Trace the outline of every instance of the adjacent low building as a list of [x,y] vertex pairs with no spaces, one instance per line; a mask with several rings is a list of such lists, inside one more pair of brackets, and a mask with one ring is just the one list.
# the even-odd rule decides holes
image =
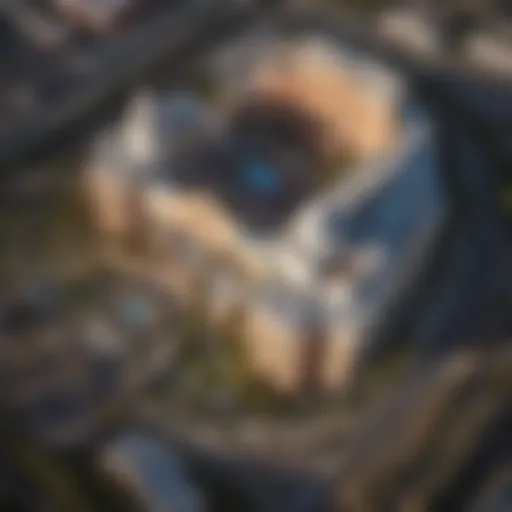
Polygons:
[[439,234],[448,211],[430,119],[426,111],[412,98],[399,78],[376,63],[315,38],[301,43],[276,43],[269,54],[259,55],[241,85],[213,106],[179,92],[162,95],[145,93],[134,101],[124,120],[103,139],[87,178],[97,226],[112,236],[123,239],[139,229],[170,275],[194,288],[196,299],[206,303],[215,326],[237,308],[240,338],[251,366],[260,377],[282,390],[292,392],[312,386],[335,390],[343,388],[385,324],[391,307],[403,300],[419,269],[425,264]]
[[38,438],[55,447],[66,448],[80,446],[101,434],[127,411],[136,395],[161,377],[171,364],[176,348],[172,335],[175,326],[175,316],[166,294],[164,299],[146,287],[133,285],[119,288],[118,293],[94,298],[96,304],[83,311],[70,311],[66,304],[72,299],[66,296],[60,301],[53,300],[47,290],[45,296],[20,299],[4,308],[0,322],[2,337],[0,344],[0,404],[24,418],[28,426]]

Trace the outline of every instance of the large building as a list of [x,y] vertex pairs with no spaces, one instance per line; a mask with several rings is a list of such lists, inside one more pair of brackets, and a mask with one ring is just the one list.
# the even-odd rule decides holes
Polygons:
[[425,111],[410,97],[399,78],[377,64],[316,39],[298,43],[282,43],[256,58],[238,88],[232,86],[228,95],[220,94],[213,106],[186,93],[141,94],[128,109],[124,120],[103,137],[87,178],[90,201],[97,225],[112,238],[124,238],[142,231],[155,256],[164,261],[167,275],[176,275],[176,290],[207,305],[213,325],[221,325],[236,309],[240,336],[253,371],[281,390],[292,392],[309,385],[337,391],[345,385],[385,322],[390,307],[402,299],[437,238],[447,211],[430,121]]

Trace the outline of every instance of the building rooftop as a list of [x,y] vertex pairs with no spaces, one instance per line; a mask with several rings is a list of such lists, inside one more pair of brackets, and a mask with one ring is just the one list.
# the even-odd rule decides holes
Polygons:
[[[328,269],[338,264],[331,259],[333,251],[340,251],[347,214],[360,218],[349,204],[354,203],[360,210],[367,209],[360,201],[361,194],[373,195],[399,163],[408,139],[406,125],[410,122],[403,106],[408,102],[401,80],[389,70],[327,42],[313,39],[297,44],[286,41],[267,56],[273,45],[264,45],[264,54],[251,59],[240,85],[223,94],[206,97],[180,90],[163,93],[142,92],[127,109],[126,116],[106,146],[117,155],[112,172],[141,178],[145,188],[149,190],[148,210],[190,235],[192,243],[224,252],[228,246],[256,266],[272,260],[287,273],[317,275],[320,267]],[[364,219],[355,221],[356,226],[347,228],[355,238],[364,228]],[[219,69],[213,78],[219,82]],[[373,219],[371,210],[366,216]]]
[[285,104],[249,103],[242,107],[230,121],[222,133],[205,143],[201,142],[179,156],[159,176],[170,185],[191,190],[209,190],[236,219],[250,231],[264,232],[281,227],[294,209],[314,188],[318,180],[317,169],[321,162],[312,143],[314,133],[309,118]]
[[[273,56],[262,57],[253,64],[249,79],[226,99],[211,107],[222,120],[207,141],[198,140],[164,165],[159,177],[170,187],[187,188],[192,191],[206,191],[217,200],[244,229],[257,237],[277,232],[284,226],[302,202],[330,183],[338,181],[348,169],[375,155],[389,151],[396,143],[399,118],[395,103],[394,81],[387,77],[385,70],[359,67],[354,73],[350,61],[317,44],[309,43],[305,47],[285,44],[275,50],[281,56],[276,60]],[[154,122],[163,128],[156,133],[168,133],[171,141],[176,130],[159,121]],[[198,113],[196,108],[196,123],[207,117],[206,112]],[[161,107],[160,112],[167,110],[170,119],[172,109]]]

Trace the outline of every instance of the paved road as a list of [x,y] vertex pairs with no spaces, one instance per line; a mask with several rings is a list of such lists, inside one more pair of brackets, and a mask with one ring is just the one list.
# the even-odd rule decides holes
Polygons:
[[[437,336],[436,346],[440,347],[445,341],[452,342],[470,337],[486,335],[485,316],[497,294],[503,297],[504,283],[510,280],[511,269],[503,257],[510,245],[511,239],[503,220],[498,201],[503,170],[512,168],[512,154],[509,155],[504,145],[505,132],[504,125],[508,119],[508,113],[512,113],[512,94],[499,94],[488,85],[474,84],[444,78],[432,77],[427,84],[431,91],[439,89],[441,101],[433,99],[441,130],[441,141],[446,160],[446,168],[452,172],[452,186],[459,202],[458,233],[467,232],[458,249],[460,255],[455,255],[451,270],[455,283],[448,292],[441,291],[445,296],[450,294],[451,310]],[[490,335],[497,335],[496,326],[488,325]]]

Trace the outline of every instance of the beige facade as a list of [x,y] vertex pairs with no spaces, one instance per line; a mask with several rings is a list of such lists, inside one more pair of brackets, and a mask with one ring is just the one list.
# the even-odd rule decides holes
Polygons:
[[[265,268],[268,264],[264,257],[253,251],[241,233],[236,223],[215,199],[208,192],[175,193],[171,190],[155,188],[148,188],[143,200],[142,210],[152,227],[151,230],[156,237],[167,236],[171,239],[177,235],[181,237],[181,242],[187,245],[200,258],[210,262],[223,261],[235,267],[248,279],[256,279],[265,275]],[[193,259],[191,253],[189,259]]]
[[321,387],[329,391],[337,391],[346,387],[350,382],[356,370],[361,350],[361,341],[356,333],[355,333],[338,325],[334,327],[326,330],[325,350],[321,357],[319,377]]
[[117,177],[107,174],[94,173],[88,176],[85,184],[87,197],[89,205],[89,215],[94,226],[104,235],[119,238],[128,234],[133,228],[130,220],[131,216],[129,211],[127,198],[129,188],[127,183]]
[[348,69],[331,60],[337,56],[329,55],[329,51],[324,48],[304,49],[301,44],[298,48],[292,45],[285,49],[277,64],[270,60],[270,66],[266,61],[254,74],[254,89],[258,94],[281,99],[301,107],[313,118],[321,122],[324,128],[322,144],[327,154],[334,157],[341,152],[346,151],[357,161],[394,147],[399,133],[399,120],[393,93],[373,83],[378,77],[369,76],[370,72],[364,69]]
[[255,374],[282,392],[291,393],[297,392],[303,388],[304,380],[304,359],[307,352],[307,343],[304,330],[282,321],[277,315],[256,308],[248,310],[243,341],[249,364]]

